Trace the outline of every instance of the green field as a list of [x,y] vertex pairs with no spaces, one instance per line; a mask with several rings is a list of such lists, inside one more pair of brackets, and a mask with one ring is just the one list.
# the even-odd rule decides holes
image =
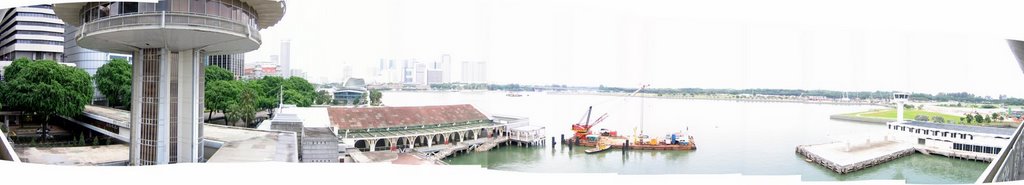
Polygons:
[[[925,115],[930,118],[937,116],[943,117],[943,119],[948,121],[959,122],[961,116],[950,115],[934,112],[930,112],[917,109],[906,109],[904,112],[904,120],[912,120],[918,115]],[[861,112],[846,114],[849,115],[864,117],[882,118],[889,119],[896,119],[896,109],[889,109],[887,110],[877,110],[865,112]]]

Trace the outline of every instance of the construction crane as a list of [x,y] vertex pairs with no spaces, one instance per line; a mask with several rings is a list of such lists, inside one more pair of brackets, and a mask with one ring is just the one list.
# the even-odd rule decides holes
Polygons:
[[[576,138],[579,139],[585,138],[587,135],[591,134],[591,128],[602,122],[607,118],[608,114],[606,112],[597,118],[591,123],[591,117],[593,106],[589,106],[587,112],[583,118],[579,121],[572,125],[572,129]],[[636,95],[640,91],[645,88],[649,86],[649,84],[642,85],[635,91],[626,96],[629,97]]]

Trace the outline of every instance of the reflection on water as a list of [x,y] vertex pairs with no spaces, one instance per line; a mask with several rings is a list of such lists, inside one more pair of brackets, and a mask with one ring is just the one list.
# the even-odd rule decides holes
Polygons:
[[[463,154],[446,160],[449,164],[464,165],[480,165],[490,169],[544,173],[551,172],[574,173],[586,172],[636,174],[708,174],[741,173],[747,175],[801,175],[803,180],[811,181],[905,179],[911,183],[973,183],[988,163],[919,154],[906,157],[850,174],[839,175],[817,164],[806,162],[794,152],[796,145],[824,143],[835,137],[850,134],[887,131],[884,125],[836,121],[828,119],[829,115],[867,110],[879,107],[782,103],[756,103],[724,101],[662,99],[645,99],[643,126],[650,134],[661,134],[688,129],[699,146],[697,151],[645,151],[631,150],[623,154],[621,150],[613,149],[597,154],[584,154],[585,147],[575,147],[571,150],[562,146],[523,147],[511,146],[498,148],[488,152]],[[383,101],[392,106],[451,104],[472,104],[486,114],[505,114],[529,117],[532,124],[547,127],[546,134],[559,138],[561,134],[571,135],[570,124],[580,119],[587,107],[593,105],[595,113],[609,113],[610,117],[597,127],[615,130],[622,134],[631,134],[633,129],[640,126],[640,106],[638,98],[628,98],[581,95],[551,95],[543,93],[532,93],[523,97],[507,97],[502,93],[441,93],[385,92]],[[614,102],[597,105],[598,102]],[[615,98],[622,101],[607,101]]]

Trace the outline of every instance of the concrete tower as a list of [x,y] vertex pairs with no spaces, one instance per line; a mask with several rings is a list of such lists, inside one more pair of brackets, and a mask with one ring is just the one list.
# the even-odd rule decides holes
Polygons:
[[78,46],[98,51],[133,54],[130,165],[146,165],[197,162],[203,162],[202,122],[204,85],[203,60],[209,55],[241,53],[258,49],[262,42],[259,31],[275,24],[284,16],[284,3],[276,0],[159,0],[155,3],[123,2],[98,2],[57,4],[53,7],[58,17],[66,23],[80,28],[75,35]]
[[910,94],[897,92],[893,94],[893,100],[896,104],[896,111],[897,109],[896,116],[896,122],[899,123],[904,122],[904,104],[908,101],[909,97],[909,95]]

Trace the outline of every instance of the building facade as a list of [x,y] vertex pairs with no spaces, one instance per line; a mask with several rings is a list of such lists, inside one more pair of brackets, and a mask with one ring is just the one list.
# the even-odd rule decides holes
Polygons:
[[1,19],[0,20],[0,60],[7,61],[12,61],[19,58],[26,58],[34,60],[53,60],[59,62],[63,62],[62,54],[64,50],[64,23],[55,14],[52,5],[35,5],[33,6],[19,7],[0,10]]
[[244,53],[240,53],[236,54],[216,55],[211,55],[206,58],[206,65],[209,66],[211,65],[220,67],[226,69],[232,73],[236,79],[240,79],[244,74],[244,70],[245,62]]
[[283,72],[282,77],[287,78],[292,76],[291,72],[290,57],[290,40],[282,40],[281,42],[280,53],[281,51],[280,60],[281,71]]
[[[80,47],[104,52],[129,53],[133,55],[131,122],[131,131],[129,160],[131,165],[145,165],[202,162],[204,143],[202,132],[204,75],[203,61],[207,56],[245,52],[258,49],[262,42],[258,31],[278,23],[284,13],[284,3],[274,0],[159,0],[154,3],[124,2],[97,2],[56,4],[53,8],[57,16],[66,23],[81,28],[75,39]],[[138,37],[134,35],[146,35],[149,37]]]
[[[65,26],[64,40],[64,52],[63,54],[64,62],[69,63],[74,63],[79,68],[87,72],[90,76],[94,76],[100,67],[115,59],[122,59],[131,62],[132,58],[131,55],[125,54],[102,52],[79,47],[75,39],[75,33],[78,31],[77,27],[70,25]],[[93,96],[93,103],[104,102],[107,100],[98,90],[93,80],[93,87],[94,91]]]

